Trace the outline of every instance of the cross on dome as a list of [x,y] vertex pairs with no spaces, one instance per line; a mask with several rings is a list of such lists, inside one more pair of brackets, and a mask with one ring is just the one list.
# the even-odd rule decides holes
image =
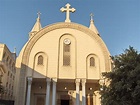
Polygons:
[[66,12],[66,18],[65,22],[71,22],[70,17],[70,12],[75,12],[76,9],[74,8],[70,8],[71,5],[68,3],[64,6],[66,6],[66,8],[62,7],[60,10],[62,12]]
[[40,18],[41,12],[38,12],[37,14],[39,19]]
[[91,20],[93,20],[93,15],[94,17],[93,13],[90,14]]

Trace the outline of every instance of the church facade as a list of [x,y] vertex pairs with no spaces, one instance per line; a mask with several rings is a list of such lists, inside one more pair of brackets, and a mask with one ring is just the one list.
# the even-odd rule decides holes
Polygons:
[[70,4],[66,4],[66,8],[59,9],[63,12],[66,12],[66,18],[65,22],[55,23],[47,26],[43,28],[41,27],[40,18],[40,13],[34,26],[29,34],[29,39],[22,49],[16,61],[17,75],[16,80],[17,78],[15,105],[100,105],[99,82],[102,78],[102,72],[109,72],[111,69],[111,63],[110,54],[105,44],[101,38],[95,26],[91,14],[90,26],[88,27],[75,23],[71,22],[70,17],[69,18],[70,12],[75,12],[75,9],[70,7]]

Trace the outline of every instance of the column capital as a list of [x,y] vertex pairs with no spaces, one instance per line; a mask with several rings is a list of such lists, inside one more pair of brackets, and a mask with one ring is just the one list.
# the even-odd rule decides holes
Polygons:
[[87,97],[90,97],[90,94],[87,94]]
[[46,78],[46,82],[51,82],[51,78]]
[[100,79],[99,82],[100,86],[101,85],[105,84],[105,80],[104,79]]
[[57,78],[52,78],[53,83],[54,82],[57,82]]
[[31,85],[32,81],[32,77],[27,77],[28,85]]
[[80,83],[80,79],[76,79],[75,82],[76,83]]
[[28,81],[32,81],[32,77],[30,76],[28,77],[27,78]]
[[100,91],[94,91],[94,95],[97,95],[99,92]]
[[85,84],[86,83],[86,79],[82,79],[81,82]]

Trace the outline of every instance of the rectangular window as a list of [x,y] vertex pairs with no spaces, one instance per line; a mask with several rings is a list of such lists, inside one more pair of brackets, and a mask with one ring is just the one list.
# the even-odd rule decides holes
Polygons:
[[70,66],[70,44],[65,44],[64,42],[63,47],[63,65],[66,66]]
[[68,45],[64,44],[64,52],[70,52],[70,45]]
[[63,58],[63,65],[66,66],[70,66],[70,55],[64,55]]

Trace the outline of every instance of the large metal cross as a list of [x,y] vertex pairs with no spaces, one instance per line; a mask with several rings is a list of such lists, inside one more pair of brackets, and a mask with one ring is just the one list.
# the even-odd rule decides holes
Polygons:
[[70,17],[70,12],[75,12],[76,9],[74,8],[70,8],[71,5],[69,3],[65,5],[67,7],[65,8],[63,7],[59,10],[62,12],[66,12],[66,18],[65,22],[71,22]]

